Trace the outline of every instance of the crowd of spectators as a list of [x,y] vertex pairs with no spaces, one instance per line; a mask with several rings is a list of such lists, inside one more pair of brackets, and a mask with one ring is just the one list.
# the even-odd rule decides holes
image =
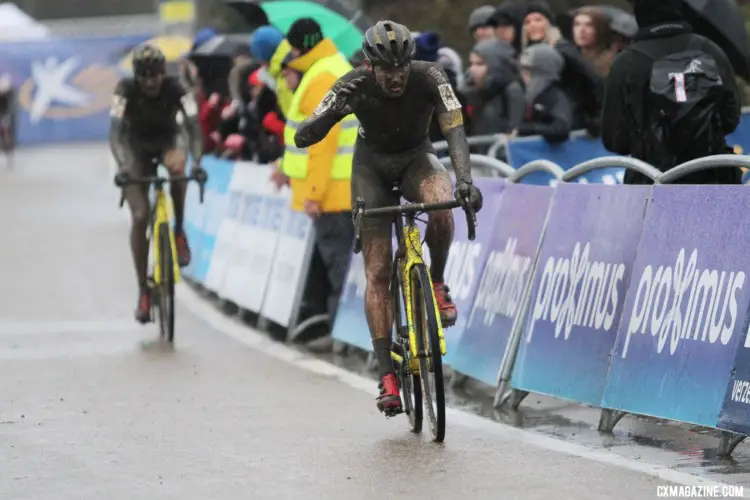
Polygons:
[[[468,34],[476,41],[472,51],[463,57],[450,47],[444,46],[438,32],[414,32],[417,48],[415,59],[440,63],[445,70],[463,107],[468,135],[507,134],[513,136],[540,135],[552,143],[566,140],[572,130],[585,129],[591,136],[598,137],[601,129],[600,117],[605,79],[615,55],[627,45],[638,28],[626,19],[614,17],[605,8],[593,6],[582,7],[569,14],[566,29],[557,26],[556,17],[544,1],[507,0],[499,6],[483,6],[472,12],[468,20]],[[248,44],[238,47],[228,79],[228,93],[208,92],[196,85],[196,94],[200,103],[202,128],[207,151],[226,158],[255,159],[263,163],[272,163],[283,156],[285,114],[302,73],[291,69],[287,34],[265,25],[248,36]],[[203,29],[196,35],[196,47],[218,34],[210,29]],[[443,140],[436,122],[429,133],[433,141]],[[355,67],[363,63],[362,53],[351,54],[350,63]],[[482,147],[475,147],[474,152],[485,152]],[[570,41],[564,36],[563,32],[570,32]]]

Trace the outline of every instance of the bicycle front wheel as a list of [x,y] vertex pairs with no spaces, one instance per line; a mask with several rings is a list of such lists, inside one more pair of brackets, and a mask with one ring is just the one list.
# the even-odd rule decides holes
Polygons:
[[439,342],[438,325],[434,296],[426,265],[421,264],[413,267],[410,273],[412,311],[417,340],[417,349],[419,354],[420,376],[424,406],[428,416],[430,429],[435,442],[443,442],[445,435],[445,397],[442,367],[442,355]]
[[174,258],[170,238],[170,232],[168,223],[160,223],[158,231],[158,239],[160,259],[159,266],[160,277],[159,284],[159,305],[160,327],[162,337],[166,338],[169,343],[173,343],[174,337]]
[[414,374],[410,365],[411,357],[408,334],[408,329],[405,325],[404,316],[401,305],[403,295],[398,272],[398,266],[394,266],[391,284],[391,298],[393,310],[395,340],[394,345],[403,361],[395,366],[400,382],[400,386],[403,400],[404,410],[408,418],[411,431],[415,433],[420,433],[422,429],[423,417],[421,386],[418,375]]

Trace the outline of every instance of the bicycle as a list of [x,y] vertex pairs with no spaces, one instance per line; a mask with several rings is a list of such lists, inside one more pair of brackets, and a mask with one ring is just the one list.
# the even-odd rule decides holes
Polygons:
[[190,176],[171,176],[159,175],[157,167],[157,175],[128,180],[122,183],[115,177],[115,185],[122,190],[119,206],[123,206],[125,199],[125,187],[133,185],[148,185],[154,188],[150,212],[150,224],[147,230],[147,237],[150,241],[149,264],[150,271],[147,278],[151,297],[151,322],[154,322],[153,308],[158,308],[159,316],[160,336],[171,344],[174,342],[174,288],[180,277],[179,263],[175,257],[176,253],[175,237],[171,224],[173,209],[171,199],[164,189],[164,184],[169,183],[196,181],[200,188],[200,203],[203,203],[205,187],[208,176],[202,168],[193,169]]
[[[457,208],[462,205],[457,201],[426,204],[422,203],[401,205],[367,210],[363,198],[355,200],[354,214],[355,236],[355,254],[361,251],[360,225],[363,217],[395,216],[393,222],[396,231],[397,247],[393,260],[390,290],[395,332],[391,355],[399,379],[403,402],[403,410],[385,414],[390,417],[403,412],[407,414],[412,432],[421,433],[423,419],[422,406],[427,410],[431,432],[435,442],[443,442],[445,435],[445,400],[442,359],[447,354],[444,334],[431,277],[422,255],[422,239],[416,223],[419,213]],[[472,207],[467,203],[465,209],[469,239],[475,240],[476,215]],[[394,186],[394,194],[400,201],[402,192]],[[433,388],[428,382],[433,377]],[[400,307],[403,300],[405,311]]]

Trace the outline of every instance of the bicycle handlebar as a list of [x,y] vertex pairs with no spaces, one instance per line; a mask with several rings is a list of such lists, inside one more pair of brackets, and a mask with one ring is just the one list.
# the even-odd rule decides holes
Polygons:
[[183,175],[175,176],[171,176],[168,178],[157,176],[142,177],[129,179],[124,182],[118,182],[117,176],[115,179],[115,185],[122,190],[119,206],[123,207],[125,199],[125,193],[123,188],[132,185],[153,185],[159,187],[163,186],[166,182],[175,183],[187,182],[194,181],[199,183],[199,197],[201,205],[204,201],[205,185],[208,179],[207,174],[202,170],[194,171],[188,176]]
[[466,199],[464,204],[456,200],[434,203],[417,203],[370,209],[365,209],[365,201],[361,198],[356,199],[354,211],[355,239],[354,252],[358,254],[361,250],[361,242],[360,227],[362,218],[368,218],[379,217],[389,215],[406,214],[451,209],[463,207],[466,217],[468,236],[469,240],[475,240],[476,234],[476,214],[473,206]]

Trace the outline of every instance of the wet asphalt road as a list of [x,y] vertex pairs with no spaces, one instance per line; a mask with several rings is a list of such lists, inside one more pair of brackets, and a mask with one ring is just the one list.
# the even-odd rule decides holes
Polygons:
[[666,481],[607,463],[581,458],[490,433],[485,428],[449,422],[446,444],[441,446],[409,433],[403,418],[387,420],[377,412],[372,395],[333,378],[314,374],[258,351],[216,330],[183,303],[178,308],[177,348],[172,352],[148,341],[156,337],[156,326],[140,327],[131,320],[136,293],[128,245],[128,220],[118,209],[119,194],[112,185],[106,145],[80,145],[18,152],[14,169],[9,171],[0,157],[0,210],[3,215],[0,254],[0,384],[0,500],[129,499],[236,500],[242,498],[384,499],[399,494],[421,499],[656,499],[656,487]]

